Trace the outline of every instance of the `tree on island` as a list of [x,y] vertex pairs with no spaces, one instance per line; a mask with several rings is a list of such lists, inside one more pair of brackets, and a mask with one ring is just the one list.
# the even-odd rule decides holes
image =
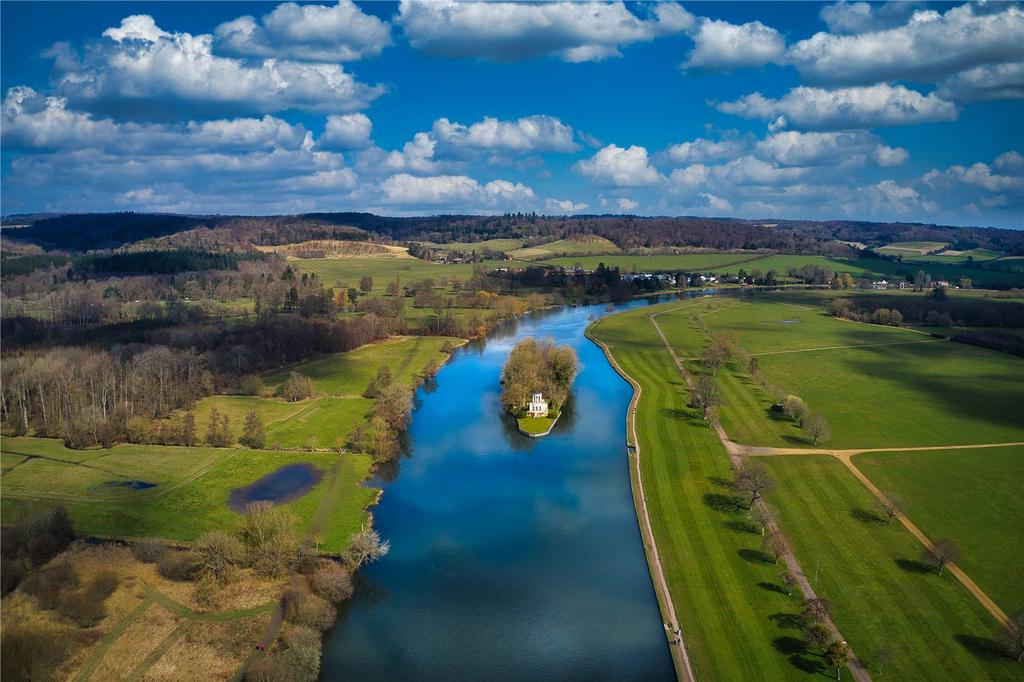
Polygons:
[[567,397],[578,370],[578,358],[570,346],[557,346],[550,340],[538,341],[531,336],[516,344],[509,355],[502,372],[502,406],[510,413],[517,414],[524,409],[534,392],[541,392],[549,403],[551,414],[557,414]]

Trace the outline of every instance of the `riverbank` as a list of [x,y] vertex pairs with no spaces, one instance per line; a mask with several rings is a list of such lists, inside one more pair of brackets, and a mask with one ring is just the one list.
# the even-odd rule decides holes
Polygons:
[[694,682],[695,678],[686,648],[686,643],[681,635],[677,639],[673,629],[680,627],[663,569],[660,555],[651,524],[640,465],[641,451],[636,429],[636,408],[642,393],[641,385],[622,369],[604,342],[593,336],[591,323],[584,331],[586,338],[601,348],[608,363],[634,390],[628,407],[626,419],[626,442],[633,499],[653,586],[666,628],[666,634],[670,642],[670,649],[678,680],[685,682]]

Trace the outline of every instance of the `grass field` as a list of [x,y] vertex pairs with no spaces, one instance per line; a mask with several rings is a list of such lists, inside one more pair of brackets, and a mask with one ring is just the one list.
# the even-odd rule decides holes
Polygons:
[[1002,252],[986,249],[979,248],[951,253],[947,251],[931,255],[905,255],[902,261],[949,263],[962,263],[967,262],[969,258],[976,262],[991,261],[999,258],[1003,255]]
[[535,246],[521,248],[509,251],[509,255],[518,260],[541,260],[563,256],[579,256],[621,253],[621,249],[611,241],[600,237],[593,236],[588,238],[570,239],[564,239]]
[[357,287],[362,276],[371,276],[374,282],[374,293],[379,295],[384,294],[387,284],[399,280],[403,286],[412,282],[430,278],[436,281],[442,278],[455,279],[465,279],[471,276],[476,265],[470,264],[436,264],[414,258],[367,257],[363,258],[328,259],[292,259],[288,262],[301,273],[316,273],[325,286],[334,287],[338,286]]
[[877,680],[879,653],[887,648],[892,656],[885,666],[884,679],[972,680],[989,679],[1020,679],[1020,666],[991,650],[997,623],[949,573],[940,576],[920,564],[921,545],[900,525],[886,526],[875,499],[838,460],[825,456],[767,457],[761,460],[777,481],[778,489],[771,501],[780,509],[781,523],[816,591],[833,602],[832,614],[837,625]]
[[525,239],[492,239],[475,242],[459,242],[439,243],[423,242],[424,246],[434,249],[445,251],[481,252],[485,249],[506,253],[523,247]]
[[620,255],[559,257],[546,259],[543,263],[569,268],[579,263],[586,269],[591,270],[596,269],[599,263],[603,263],[608,267],[617,267],[623,272],[657,272],[704,271],[739,264],[729,270],[735,272],[740,266],[749,269],[746,264],[758,258],[759,254],[741,253],[699,253],[697,254],[662,255]]
[[[124,445],[102,450],[69,451],[57,440],[28,438],[5,438],[2,444],[3,452],[33,456],[0,475],[3,514],[11,513],[18,504],[66,505],[79,533],[119,537],[154,537],[184,541],[193,540],[207,530],[235,527],[241,518],[226,505],[231,490],[252,482],[286,464],[309,463],[328,473],[307,495],[284,505],[295,513],[302,527],[309,528],[324,499],[334,512],[323,518],[324,551],[339,551],[352,533],[359,531],[365,519],[365,509],[377,492],[360,484],[370,472],[371,460],[365,455],[310,452],[292,452]],[[110,482],[142,481],[156,486],[140,490],[109,485]]]
[[932,539],[950,538],[960,546],[962,557],[957,563],[1010,615],[1024,607],[1024,582],[1020,580],[1019,561],[1024,555],[1024,539],[1019,531],[1024,525],[1024,447],[922,452],[873,453],[855,456],[852,462],[884,492],[901,497],[905,503],[907,516]]
[[[710,331],[734,331],[747,351],[757,356],[761,372],[770,382],[803,399],[812,411],[824,413],[834,433],[827,445],[838,448],[922,446],[1024,441],[1024,426],[1019,415],[1019,405],[1024,404],[1024,360],[1005,354],[956,343],[937,341],[908,330],[854,323],[829,317],[821,311],[772,302],[738,302],[722,299],[661,316],[659,320],[670,342],[682,356],[697,357],[707,341],[697,332],[689,316],[699,310]],[[731,366],[717,374],[725,400],[721,413],[722,424],[732,439],[743,444],[787,447],[809,445],[797,425],[771,409],[772,401],[750,378],[746,368]],[[822,350],[837,346],[865,346]],[[695,362],[692,370],[703,371]]]
[[291,371],[297,371],[312,379],[318,392],[326,395],[343,396],[361,396],[380,368],[386,366],[390,368],[394,380],[409,383],[422,372],[431,360],[443,361],[447,355],[441,350],[446,344],[457,345],[462,340],[449,337],[395,337],[379,343],[369,344],[348,352],[334,354],[288,367],[284,369],[264,374],[261,378],[264,385],[270,392],[286,381]]
[[730,461],[711,428],[688,407],[684,386],[646,315],[659,308],[646,308],[601,319],[591,329],[592,335],[606,343],[624,370],[640,382],[643,392],[636,411],[642,455],[641,464],[648,505],[667,580],[682,625],[692,663],[699,679],[741,680],[746,679],[806,679],[808,671],[818,671],[820,657],[792,651],[782,644],[801,634],[789,626],[799,607],[799,596],[790,597],[776,587],[780,568],[760,560],[761,535],[751,531],[725,482],[731,478]]
[[895,242],[875,249],[876,252],[889,255],[923,254],[929,251],[945,248],[948,244],[944,242],[924,241],[908,241],[906,242]]
[[553,425],[555,421],[554,419],[545,417],[526,417],[517,419],[519,429],[528,434],[543,434],[549,431]]

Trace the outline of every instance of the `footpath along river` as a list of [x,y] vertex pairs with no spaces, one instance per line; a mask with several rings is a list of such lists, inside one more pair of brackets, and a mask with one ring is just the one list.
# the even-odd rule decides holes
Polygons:
[[[431,385],[420,389],[410,431],[411,456],[402,459],[398,472],[372,483],[385,489],[380,504],[373,509],[375,527],[391,544],[390,554],[360,572],[358,592],[324,643],[321,680],[671,680],[676,676],[649,573],[632,501],[625,441],[625,417],[632,390],[609,365],[600,348],[583,337],[591,315],[604,315],[603,305],[539,313],[504,326],[486,339],[459,349]],[[569,404],[551,434],[538,440],[521,435],[499,407],[499,372],[512,346],[527,335],[573,346],[580,358],[580,369]],[[617,310],[651,304],[645,299],[618,305]]]

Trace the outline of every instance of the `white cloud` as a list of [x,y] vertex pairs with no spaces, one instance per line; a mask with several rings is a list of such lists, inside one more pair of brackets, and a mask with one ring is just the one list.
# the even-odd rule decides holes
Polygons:
[[1024,155],[1016,151],[1010,151],[999,155],[995,160],[993,165],[996,169],[1006,173],[1020,175],[1024,176]]
[[481,121],[468,126],[442,118],[434,123],[431,133],[436,140],[449,146],[491,150],[499,150],[520,152],[535,151],[573,152],[580,148],[573,140],[573,129],[556,118],[543,115],[536,115],[505,122],[492,117],[486,117]]
[[324,132],[319,141],[320,146],[326,149],[358,149],[368,147],[371,143],[370,136],[372,129],[372,122],[365,114],[359,113],[342,115],[329,115],[326,120]]
[[770,63],[781,63],[785,53],[785,41],[778,31],[757,21],[737,25],[719,20],[702,19],[697,33],[692,36],[696,46],[682,66],[687,69],[718,72],[729,71],[744,67],[760,67]]
[[509,207],[525,205],[535,199],[532,189],[522,184],[499,180],[492,181],[481,186],[477,180],[467,176],[447,175],[420,177],[402,173],[388,178],[380,186],[386,201],[395,204],[460,206],[469,205],[504,206]]
[[705,207],[713,211],[717,211],[725,213],[729,212],[733,210],[732,204],[728,200],[709,193],[700,193],[697,195],[698,201],[696,205]]
[[138,118],[173,117],[179,108],[236,113],[264,113],[294,109],[316,112],[352,111],[364,108],[384,91],[383,86],[368,86],[358,82],[338,64],[315,64],[273,59],[247,61],[215,56],[212,50],[213,36],[165,32],[157,27],[150,16],[133,16],[123,20],[120,27],[104,31],[106,40],[92,47],[81,62],[63,45],[49,53],[55,58],[53,80],[57,91],[81,108]]
[[998,6],[1002,11],[975,11],[975,5],[968,3],[950,9],[944,14],[930,10],[916,11],[906,25],[885,30],[846,36],[819,33],[792,46],[786,56],[807,80],[835,84],[867,84],[893,80],[910,80],[930,82],[963,70],[990,63],[1019,62],[1021,58],[1021,37],[1024,33],[1024,11],[1015,5]]
[[395,150],[388,152],[377,147],[372,147],[356,154],[356,164],[361,172],[373,174],[388,174],[398,172],[429,174],[437,173],[442,165],[435,157],[436,141],[427,133],[415,133],[413,140],[404,144],[401,151]]
[[620,197],[615,200],[620,210],[627,212],[634,211],[640,206],[639,202],[630,199],[625,197]]
[[579,213],[587,209],[588,203],[577,203],[567,199],[561,200],[553,198],[548,198],[545,202],[545,211],[550,214],[559,215],[567,215]]
[[717,141],[705,138],[699,138],[694,140],[672,145],[666,150],[666,156],[674,163],[690,163],[714,160],[725,160],[737,157],[745,151],[747,145],[743,139],[729,139]]
[[874,86],[843,88],[832,90],[802,86],[795,88],[779,99],[769,99],[757,92],[732,102],[717,103],[716,107],[719,111],[744,117],[776,121],[775,128],[790,126],[803,129],[834,130],[917,124],[926,122],[955,120],[958,116],[957,106],[931,93],[924,95],[900,85],[879,84]]
[[821,11],[821,16],[833,33],[844,34],[854,34],[891,28],[904,24],[916,10],[924,4],[923,2],[913,2],[902,0],[897,0],[874,5],[864,2],[847,2],[843,1],[824,7]]
[[855,161],[858,157],[871,159],[881,166],[894,166],[905,162],[909,155],[905,149],[887,147],[877,135],[862,131],[840,132],[806,132],[786,131],[770,135],[756,144],[758,156],[784,165],[795,166],[835,165]]
[[953,75],[939,82],[937,93],[941,97],[962,102],[1024,98],[1024,62],[980,66]]
[[653,185],[661,182],[662,177],[650,163],[646,148],[634,145],[628,148],[623,148],[611,143],[601,149],[592,157],[578,161],[574,166],[575,170],[591,179],[595,184],[625,187],[635,187]]
[[722,165],[710,167],[712,175],[719,180],[732,185],[782,185],[794,182],[809,174],[812,169],[805,167],[797,167],[779,166],[762,160],[752,156],[744,156]]
[[355,173],[349,168],[343,168],[326,171],[318,171],[310,175],[297,176],[285,179],[281,184],[282,189],[303,192],[331,192],[341,190],[352,190],[358,185],[358,179]]
[[570,3],[458,2],[450,0],[425,1],[402,0],[395,22],[401,26],[412,47],[437,56],[480,58],[502,61],[517,61],[549,55],[571,62],[598,61],[620,55],[619,47],[687,30],[694,24],[694,17],[675,2],[657,4],[646,19],[634,15],[622,2],[608,3],[586,2]]
[[231,56],[277,58],[324,62],[351,61],[379,55],[382,49],[391,44],[390,26],[375,16],[365,14],[350,0],[340,0],[336,5],[299,5],[293,2],[280,4],[258,22],[251,16],[243,16],[218,26],[215,31],[215,48],[219,53]]

